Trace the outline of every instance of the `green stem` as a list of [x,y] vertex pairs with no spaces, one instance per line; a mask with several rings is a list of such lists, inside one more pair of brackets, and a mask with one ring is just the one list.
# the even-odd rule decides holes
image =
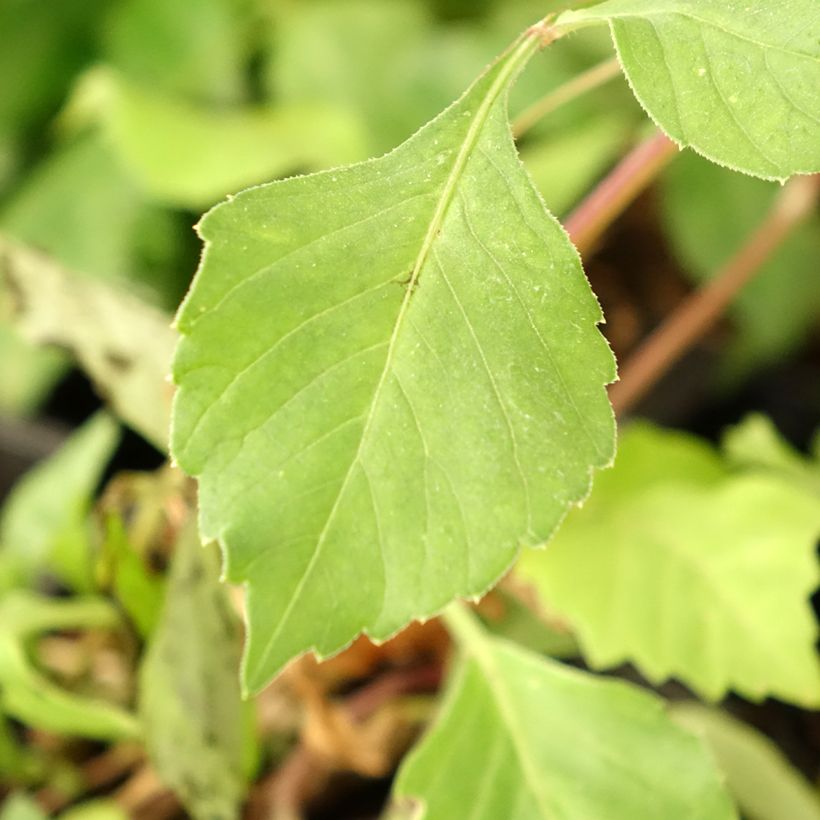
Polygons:
[[541,119],[567,103],[589,91],[601,86],[620,75],[620,66],[617,58],[611,58],[594,66],[550,92],[524,110],[512,123],[513,136],[518,139]]
[[478,657],[486,654],[486,636],[477,616],[472,613],[465,602],[457,600],[447,606],[441,616],[449,631],[464,652]]

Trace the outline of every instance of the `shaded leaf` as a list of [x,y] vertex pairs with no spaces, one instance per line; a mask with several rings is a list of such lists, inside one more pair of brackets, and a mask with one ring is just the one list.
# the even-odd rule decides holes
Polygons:
[[131,294],[108,284],[71,273],[35,251],[0,237],[0,297],[5,296],[13,302],[15,323],[26,337],[41,344],[56,344],[70,351],[120,417],[159,449],[166,449],[172,388],[165,381],[176,338],[168,317]]
[[[704,697],[717,700],[730,688],[753,700],[772,695],[806,705],[820,704],[820,667],[814,648],[817,629],[808,599],[819,581],[814,546],[820,527],[820,511],[815,498],[769,474],[704,475],[702,455],[695,470],[673,454],[685,447],[686,438],[643,425],[630,427],[623,436],[615,468],[602,476],[585,508],[573,512],[545,551],[523,555],[518,571],[536,586],[547,605],[572,624],[586,659],[597,668],[633,661],[649,680],[658,683],[674,675]],[[693,455],[705,447],[695,439],[691,439]]]
[[711,0],[609,0],[591,8],[563,13],[557,24],[571,27],[608,19],[621,63],[637,98],[660,127],[678,143],[690,146],[714,162],[767,179],[785,179],[794,174],[820,172],[820,97],[815,93],[820,83],[820,44],[814,0],[728,0],[718,3]]
[[151,204],[130,178],[120,161],[99,135],[83,135],[49,154],[27,177],[25,182],[5,206],[0,217],[0,230],[22,243],[46,253],[66,267],[86,276],[129,284],[158,304],[176,306],[187,282],[180,281],[177,239],[180,226],[171,214]]
[[46,570],[56,575],[64,582],[78,589],[89,589],[91,579],[90,533],[86,522],[93,496],[102,473],[119,440],[117,423],[101,412],[75,432],[55,454],[29,471],[13,489],[0,515],[0,555],[13,567],[15,583],[28,583],[38,571]]
[[[394,792],[398,798],[421,798],[425,808],[415,816],[429,820],[451,820],[505,817],[510,820],[606,818],[610,820],[649,820],[684,817],[713,820],[736,817],[729,798],[723,791],[714,765],[702,743],[673,724],[659,699],[624,682],[597,678],[545,659],[505,641],[478,632],[474,623],[465,625],[472,634],[465,645],[466,656],[454,676],[436,724],[401,766]],[[466,611],[456,614],[459,619],[472,618]]]
[[672,705],[670,711],[673,720],[688,730],[701,736],[710,747],[726,780],[727,787],[735,798],[740,808],[749,820],[820,820],[820,801],[816,791],[788,761],[776,744],[760,733],[724,712],[691,701]]
[[201,820],[226,820],[239,816],[239,806],[245,791],[246,739],[247,726],[239,688],[240,632],[223,587],[219,582],[219,558],[213,545],[202,548],[194,524],[190,521],[179,536],[170,573],[163,612],[140,669],[139,709],[144,727],[146,747],[159,777],[177,794],[192,817]]
[[510,135],[505,102],[508,85],[539,44],[537,31],[530,31],[484,74],[462,99],[390,155],[360,165],[253,189],[210,211],[199,227],[207,244],[202,266],[177,319],[182,336],[173,368],[177,384],[171,449],[182,468],[200,479],[201,534],[226,545],[228,578],[249,583],[245,685],[259,689],[291,658],[313,648],[323,655],[337,652],[363,630],[381,640],[415,618],[431,615],[456,596],[481,594],[505,571],[521,548],[545,542],[568,508],[588,493],[591,469],[609,463],[613,447],[613,419],[603,386],[613,378],[613,358],[595,326],[602,318],[567,236],[548,214],[517,159]]

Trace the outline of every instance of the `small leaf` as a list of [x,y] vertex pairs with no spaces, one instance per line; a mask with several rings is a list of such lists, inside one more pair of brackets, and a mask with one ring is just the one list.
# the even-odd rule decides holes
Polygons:
[[[512,820],[586,820],[605,817],[609,820],[651,820],[682,817],[715,820],[736,817],[709,754],[699,740],[680,729],[667,716],[660,699],[624,682],[598,678],[549,661],[503,640],[492,638],[476,631],[465,647],[467,655],[455,673],[436,724],[402,764],[395,788],[397,798],[420,798],[426,807],[414,817],[425,820],[466,820],[503,817]],[[464,611],[458,618],[471,617]]]
[[71,273],[39,253],[0,237],[0,297],[10,298],[14,306],[13,322],[28,339],[43,344],[57,344],[70,350],[120,417],[159,449],[166,449],[171,402],[171,387],[166,382],[176,336],[164,314],[127,292],[107,284]]
[[713,467],[705,471],[704,445],[690,437],[692,455],[685,459],[687,438],[642,425],[629,428],[622,438],[615,468],[602,476],[585,508],[573,512],[545,551],[523,555],[518,571],[536,586],[548,607],[573,625],[586,659],[597,669],[632,660],[649,680],[658,683],[674,675],[707,699],[719,699],[731,688],[756,701],[769,695],[811,706],[820,704],[820,666],[814,647],[818,631],[808,599],[818,584],[818,569],[814,549],[820,526],[817,499],[774,476],[758,473],[731,476],[712,452]]
[[90,533],[86,522],[92,498],[103,471],[119,440],[118,426],[108,415],[100,413],[87,422],[52,456],[29,471],[13,489],[0,515],[0,555],[15,568],[16,582],[24,584],[29,582],[38,571],[46,570],[55,574],[64,582],[79,589],[89,589],[91,579]]
[[313,648],[323,656],[338,651],[364,629],[377,640],[388,637],[413,619],[433,614],[456,596],[483,593],[508,567],[521,548],[545,542],[570,505],[587,495],[592,468],[606,465],[612,457],[614,421],[603,386],[614,377],[613,357],[595,326],[602,317],[568,237],[546,211],[516,156],[507,121],[506,92],[514,77],[538,46],[538,32],[527,32],[457,103],[393,152],[372,162],[252,189],[211,211],[200,225],[207,247],[192,290],[177,317],[182,337],[173,367],[177,384],[171,449],[182,468],[200,479],[201,534],[225,544],[228,578],[248,582],[249,635],[243,677],[251,690],[260,689],[290,659]]
[[659,126],[677,142],[691,147],[713,161],[762,178],[783,180],[794,174],[820,172],[820,53],[815,0],[725,0],[609,0],[591,8],[562,13],[556,24],[570,28],[608,19],[622,66],[638,99]]
[[754,820],[820,820],[820,802],[816,791],[789,762],[778,746],[764,735],[732,717],[727,713],[692,702],[684,702],[671,705],[670,713],[673,720],[686,729],[702,737],[711,749],[726,780],[727,787],[735,798],[745,817]]
[[239,687],[240,632],[219,577],[219,557],[212,544],[203,549],[192,521],[183,530],[176,545],[162,615],[140,670],[139,710],[143,721],[148,752],[160,778],[175,792],[195,820],[228,820],[239,816],[239,806],[245,790],[246,723]]

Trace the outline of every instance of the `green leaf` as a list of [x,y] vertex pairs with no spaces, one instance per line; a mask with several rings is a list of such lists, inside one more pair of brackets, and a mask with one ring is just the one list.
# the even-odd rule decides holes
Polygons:
[[248,582],[249,637],[244,666],[244,681],[252,691],[261,687],[291,658],[313,648],[322,656],[338,651],[363,630],[378,640],[390,636],[413,618],[430,616],[455,597],[481,594],[507,569],[521,548],[545,542],[570,505],[587,496],[591,471],[612,459],[614,422],[603,386],[614,376],[613,358],[596,327],[602,316],[568,238],[547,212],[516,157],[507,122],[506,90],[521,67],[537,48],[538,33],[528,32],[454,105],[385,158],[250,190],[211,211],[199,226],[207,247],[195,283],[177,319],[182,336],[173,368],[177,385],[171,450],[185,471],[200,478],[201,534],[226,546],[228,579]]
[[84,275],[129,284],[157,303],[170,307],[178,304],[186,283],[179,274],[178,237],[182,225],[169,213],[149,203],[114,152],[99,134],[82,135],[51,153],[28,175],[25,182],[5,206],[0,217],[0,229],[14,238],[51,255],[63,265]]
[[27,583],[37,571],[48,570],[76,589],[89,589],[91,577],[90,535],[87,525],[87,517],[93,495],[103,471],[119,440],[118,425],[108,416],[102,412],[88,421],[52,456],[29,471],[13,489],[0,515],[0,554],[16,568],[17,581]]
[[26,591],[16,590],[5,594],[0,602],[0,711],[32,726],[51,732],[103,740],[134,738],[139,734],[139,724],[131,714],[103,700],[75,695],[53,683],[33,666],[26,653],[25,640],[36,633],[60,629],[111,628],[118,624],[117,612],[105,599],[89,596],[61,600],[45,598]]
[[[687,275],[699,283],[710,280],[738,250],[750,234],[763,222],[779,189],[778,185],[749,178],[715,166],[690,153],[679,157],[669,168],[664,178],[662,206],[669,237]],[[814,215],[790,234],[733,301],[728,313],[734,321],[736,336],[726,350],[723,371],[727,378],[736,380],[753,368],[759,368],[785,357],[801,344],[814,326],[820,313],[820,290],[817,286],[817,260],[820,256],[820,220]]]
[[226,820],[237,817],[246,786],[244,771],[247,724],[239,688],[240,632],[224,588],[219,582],[219,557],[213,545],[202,548],[193,521],[183,530],[176,545],[162,616],[140,670],[140,712],[144,726],[147,750],[159,777],[173,789],[195,820]]
[[722,447],[730,463],[741,468],[763,470],[779,476],[806,491],[820,497],[820,457],[810,460],[802,455],[783,439],[769,418],[761,414],[754,413],[749,415],[740,423],[729,429],[723,436]]
[[[820,529],[820,512],[815,498],[773,476],[758,473],[705,475],[702,455],[692,459],[692,469],[673,453],[685,446],[685,438],[642,425],[632,427],[623,435],[615,468],[602,476],[584,509],[573,512],[546,551],[524,555],[518,570],[537,587],[548,607],[573,625],[586,659],[597,669],[632,660],[649,680],[658,683],[674,675],[706,698],[718,699],[730,688],[754,700],[772,695],[806,705],[820,704],[820,668],[814,646],[818,630],[808,600],[818,583],[818,570],[813,548]],[[693,439],[693,454],[704,446]]]
[[[415,816],[427,820],[453,820],[503,817],[512,820],[557,819],[655,820],[659,818],[731,818],[736,816],[709,755],[700,741],[677,727],[666,714],[661,700],[624,682],[597,678],[561,665],[478,631],[474,623],[459,626],[460,638],[467,629],[466,656],[454,676],[435,726],[403,762],[394,791],[398,798],[422,798],[425,809]],[[467,612],[454,613],[459,620],[471,618]]]
[[338,108],[315,102],[273,107],[208,108],[131,83],[111,71],[97,69],[86,76],[74,102],[75,110],[89,109],[100,120],[111,145],[135,181],[155,199],[177,207],[206,208],[231,191],[300,170],[326,167],[355,160],[362,156],[363,140],[357,121]]
[[165,382],[176,338],[168,316],[131,294],[108,284],[83,277],[66,270],[48,258],[24,246],[7,241],[0,234],[0,301],[4,297],[13,303],[15,324],[29,340],[43,344],[56,344],[70,351],[120,417],[160,450],[166,449],[172,388]]
[[820,52],[814,0],[725,0],[608,0],[592,8],[562,13],[556,25],[571,28],[608,19],[622,66],[637,98],[660,127],[681,145],[688,145],[717,163],[767,179],[785,179],[794,174],[820,172]]
[[110,513],[106,520],[106,532],[103,544],[103,560],[111,577],[113,591],[139,633],[144,639],[152,634],[158,620],[165,590],[164,578],[157,574],[149,572],[142,557],[137,553],[130,541],[121,517],[115,513]]
[[695,702],[685,702],[672,705],[669,711],[673,720],[686,729],[701,736],[710,747],[726,779],[726,783],[743,813],[750,820],[820,820],[820,802],[816,791],[789,762],[777,745],[760,733],[724,712],[703,706]]
[[219,103],[232,102],[245,95],[243,75],[246,60],[241,23],[245,22],[238,13],[240,4],[231,0],[198,0],[194,14],[188,0],[122,0],[115,4],[108,18],[104,33],[105,50],[109,60],[129,78],[150,87],[204,101]]

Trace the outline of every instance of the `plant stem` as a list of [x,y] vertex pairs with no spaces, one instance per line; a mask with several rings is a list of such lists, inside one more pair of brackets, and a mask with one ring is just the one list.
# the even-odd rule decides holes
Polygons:
[[620,74],[620,66],[616,58],[611,58],[596,65],[545,95],[527,108],[515,119],[511,126],[514,138],[518,139],[542,118],[554,111],[564,104],[599,86],[604,84]]
[[664,133],[659,132],[637,146],[619,162],[605,178],[593,189],[563,223],[577,249],[582,253],[590,250],[605,231],[658,174],[677,152],[677,147]]
[[813,210],[820,188],[820,176],[795,178],[782,189],[762,223],[741,248],[709,282],[695,291],[650,335],[627,361],[617,382],[611,388],[610,399],[617,414],[622,415],[632,409],[662,375],[690,349],[716,322],[736,295],[751,281],[782,242]]

